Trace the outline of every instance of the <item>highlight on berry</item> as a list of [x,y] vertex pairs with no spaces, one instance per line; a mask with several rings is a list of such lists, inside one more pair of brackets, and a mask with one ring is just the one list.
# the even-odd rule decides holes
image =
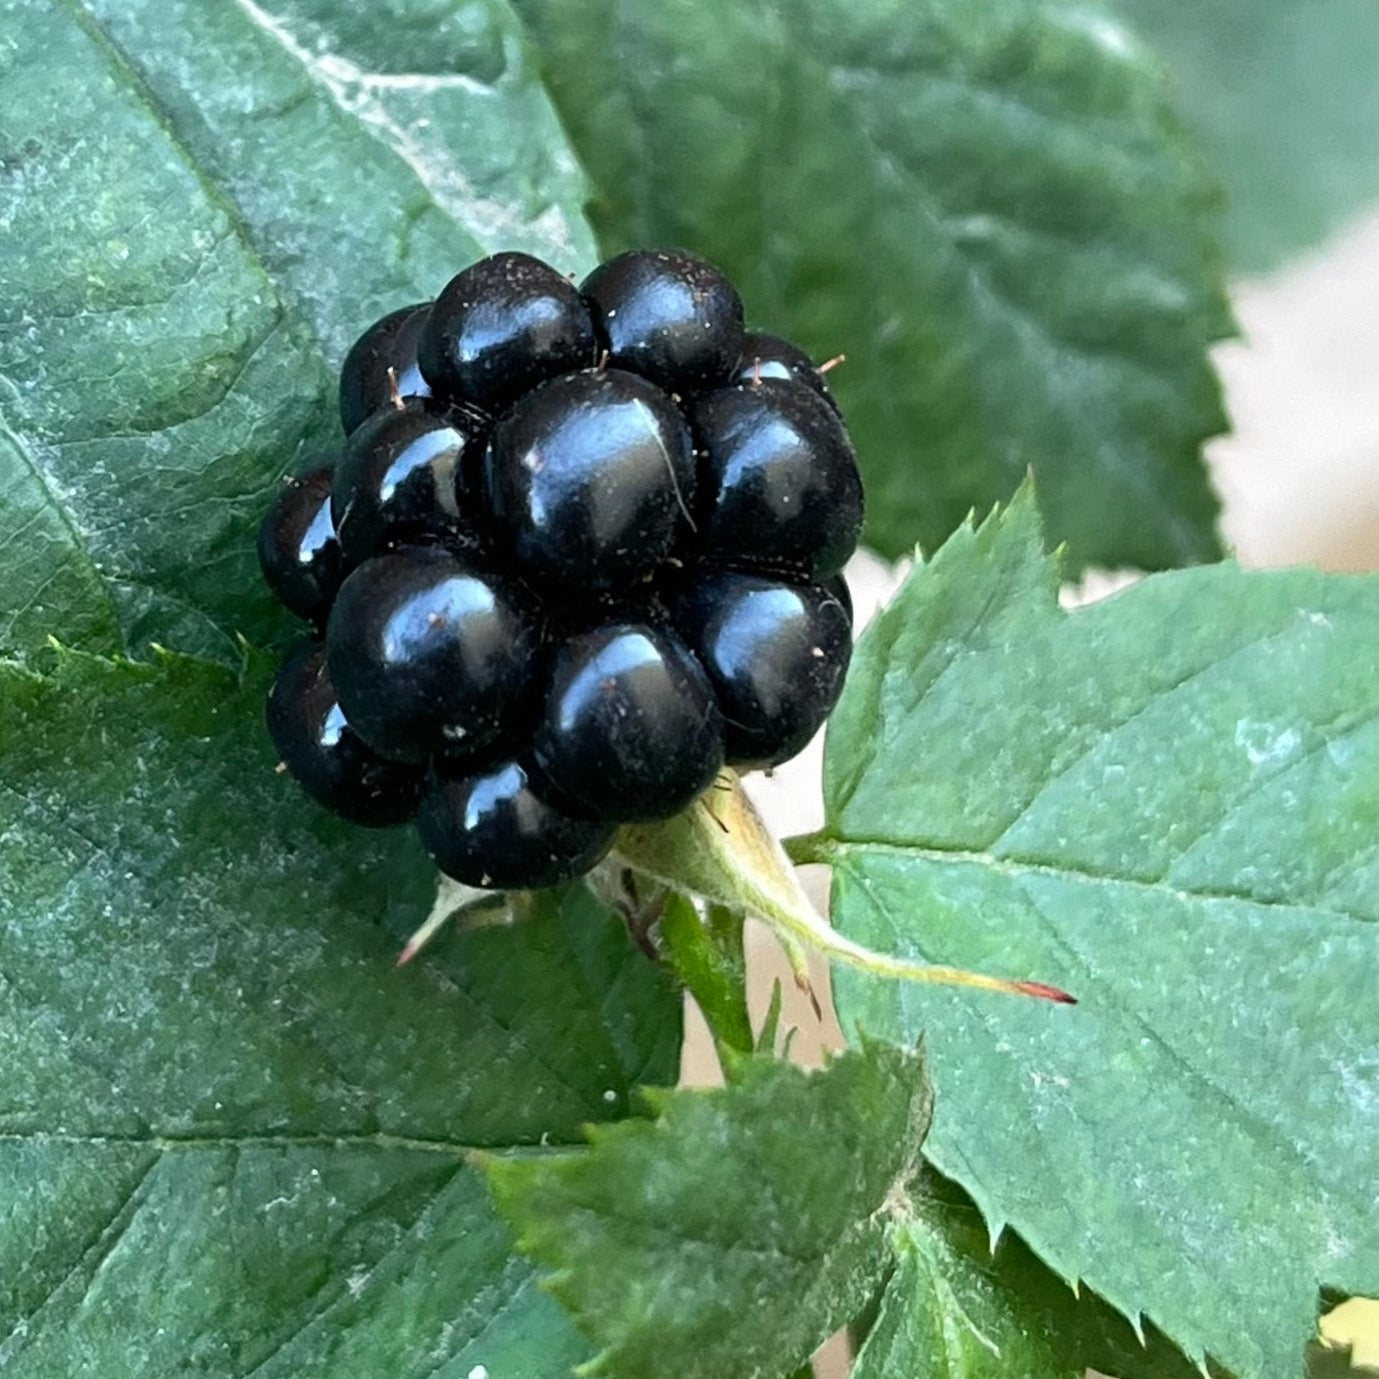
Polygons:
[[286,660],[269,696],[268,729],[285,767],[317,802],[359,825],[386,826],[412,819],[439,868],[466,885],[523,890],[557,884],[589,870],[609,851],[619,824],[672,818],[705,792],[723,766],[769,769],[796,754],[821,726],[839,697],[852,646],[851,611],[840,572],[859,541],[864,503],[853,448],[822,368],[784,339],[745,332],[739,294],[714,266],[685,251],[638,250],[609,259],[579,285],[526,253],[501,252],[463,269],[432,302],[400,307],[369,327],[350,350],[340,373],[340,415],[347,437],[339,458],[289,481],[264,520],[258,549],[265,578],[283,604],[312,628]]

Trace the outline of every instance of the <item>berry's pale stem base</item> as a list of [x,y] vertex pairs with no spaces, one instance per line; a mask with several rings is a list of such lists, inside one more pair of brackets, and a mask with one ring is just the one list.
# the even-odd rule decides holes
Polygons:
[[510,899],[507,895],[464,885],[439,872],[436,897],[426,919],[410,937],[399,954],[395,964],[400,967],[410,963],[449,921],[472,923],[487,922],[505,922],[511,915]]
[[817,913],[800,885],[793,865],[758,814],[733,773],[725,772],[724,788],[712,790],[685,813],[663,824],[624,827],[615,846],[615,856],[624,864],[702,900],[728,906],[761,919],[780,939],[799,985],[812,995],[806,970],[809,950],[883,978],[964,987],[1073,1003],[1071,996],[1043,983],[1011,980],[944,966],[927,965],[872,950],[837,932]]

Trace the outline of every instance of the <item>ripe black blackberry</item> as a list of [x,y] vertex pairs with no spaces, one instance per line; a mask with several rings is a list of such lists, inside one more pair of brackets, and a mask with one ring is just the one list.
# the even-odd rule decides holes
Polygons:
[[386,550],[430,540],[461,546],[477,544],[477,530],[467,517],[466,474],[478,464],[487,437],[484,419],[418,397],[379,409],[365,419],[348,438],[334,478],[331,513],[344,566],[349,569]]
[[793,572],[809,580],[823,579],[838,573],[856,548],[863,516],[862,488],[850,442],[839,417],[814,390],[793,380],[771,379],[743,383],[703,393],[690,403],[689,414],[703,457],[703,553],[716,562]]
[[423,773],[419,767],[386,759],[373,751],[355,733],[341,709],[326,667],[324,645],[305,641],[286,657],[269,694],[266,714],[268,730],[285,766],[316,800],[348,820],[367,826],[378,827],[402,823],[412,816],[421,796]]
[[579,286],[528,254],[497,254],[460,272],[432,303],[402,308],[369,327],[349,353],[340,380],[340,416],[349,436],[341,461],[290,484],[265,519],[259,542],[265,577],[287,607],[326,632],[288,659],[270,698],[269,725],[284,764],[317,800],[355,822],[384,825],[415,816],[421,839],[441,869],[466,884],[520,889],[556,884],[591,868],[611,847],[618,824],[667,818],[692,804],[726,763],[745,769],[775,766],[803,748],[836,702],[851,651],[851,611],[839,572],[859,539],[863,498],[851,445],[821,368],[785,340],[744,333],[741,299],[715,267],[682,251],[637,251],[609,260]]
[[725,754],[730,764],[745,769],[775,766],[798,754],[822,725],[839,696],[851,653],[851,613],[836,592],[816,585],[791,583],[756,575],[725,570],[707,571],[688,585],[672,607],[675,626],[709,675],[723,717]]
[[565,374],[536,388],[514,405],[496,425],[485,468],[486,493],[496,535],[520,571],[552,595],[616,591],[653,576],[683,537],[696,484],[695,458],[690,430],[670,398],[647,380],[617,368]]
[[339,388],[339,408],[343,429],[348,436],[366,419],[395,398],[430,397],[431,390],[419,368],[418,351],[421,331],[429,315],[429,304],[422,303],[403,308],[386,315],[367,330],[353,345],[342,366]]
[[260,525],[258,543],[259,562],[267,583],[285,607],[305,620],[322,625],[336,596],[342,575],[340,550],[332,516],[332,466],[320,466],[300,478],[289,479]]

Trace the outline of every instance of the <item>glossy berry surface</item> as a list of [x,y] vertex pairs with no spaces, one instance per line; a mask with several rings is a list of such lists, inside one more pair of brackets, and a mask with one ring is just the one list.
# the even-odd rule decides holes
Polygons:
[[840,573],[823,581],[821,587],[836,600],[844,611],[850,629],[854,624],[854,606],[850,588],[845,577]]
[[289,479],[260,526],[257,546],[260,565],[267,583],[285,607],[303,619],[320,624],[326,618],[342,577],[341,553],[332,519],[332,466],[322,466],[299,478]]
[[833,593],[814,585],[796,585],[731,571],[703,572],[672,605],[673,623],[708,673],[724,723],[725,755],[731,764],[747,767],[771,767],[796,755],[821,727],[840,695],[851,652],[850,613]]
[[581,285],[613,364],[637,372],[671,392],[684,394],[726,381],[740,358],[743,338],[743,307],[737,292],[717,268],[697,256],[680,251],[644,250],[621,254],[595,269]]
[[596,339],[589,312],[573,285],[551,267],[524,253],[500,253],[476,263],[453,278],[433,304],[421,334],[419,353],[421,372],[434,391],[456,401],[465,401],[494,413],[531,387],[558,374],[592,365],[596,359]]
[[414,815],[421,793],[424,775],[420,767],[382,759],[353,732],[340,708],[325,663],[325,647],[308,641],[289,654],[277,675],[267,701],[266,718],[269,734],[286,769],[314,799],[336,814],[360,825],[379,827],[403,823]]
[[498,581],[441,549],[410,548],[364,562],[343,583],[327,627],[328,666],[345,714],[357,733],[380,754],[403,760],[423,760],[435,754],[469,754],[489,746],[520,718],[538,670],[536,634]]
[[341,551],[347,569],[402,543],[448,539],[459,545],[478,543],[474,527],[462,517],[459,490],[466,463],[480,461],[485,437],[473,419],[423,400],[414,400],[399,408],[390,405],[372,415],[349,436],[334,481],[332,513]]
[[417,817],[418,837],[441,871],[463,884],[479,887],[529,889],[556,885],[586,872],[609,851],[616,831],[616,824],[571,818],[539,795],[520,762],[509,761],[471,775],[444,768],[434,771]]
[[793,344],[776,336],[754,333],[744,337],[740,360],[730,379],[733,383],[750,384],[769,379],[802,384],[823,397],[836,412],[837,406],[827,385],[825,374],[814,363],[808,354]]
[[485,464],[486,487],[493,517],[516,564],[528,578],[579,596],[627,587],[654,569],[671,552],[681,528],[688,523],[696,478],[692,441],[683,418],[665,394],[644,379],[620,370],[586,370],[549,381],[526,396],[497,424]]
[[746,770],[788,759],[815,734],[838,697],[851,652],[851,603],[840,570],[858,541],[863,503],[854,454],[823,370],[789,341],[744,330],[740,296],[716,267],[685,251],[647,250],[610,258],[579,285],[527,253],[499,252],[459,271],[433,302],[388,313],[360,336],[342,366],[339,405],[348,435],[340,462],[296,481],[277,498],[258,538],[263,573],[283,603],[324,630],[324,643],[292,653],[269,699],[269,726],[285,763],[319,802],[367,825],[414,817],[421,839],[444,872],[469,886],[529,889],[564,883],[607,855],[618,825],[671,818],[712,788],[725,761]]
[[342,366],[339,388],[339,408],[343,429],[348,436],[373,413],[392,404],[395,396],[402,398],[430,396],[430,387],[421,374],[418,362],[418,347],[429,304],[417,304],[389,313],[364,332],[350,349]]
[[836,413],[814,391],[790,381],[764,380],[709,392],[696,399],[690,413],[701,458],[702,547],[708,556],[724,563],[794,572],[814,580],[837,574],[858,545],[863,515],[862,489],[851,444]]
[[622,822],[668,818],[684,809],[710,785],[723,763],[722,725],[706,673],[673,632],[635,623],[613,623],[569,640],[557,650],[543,717],[538,727],[534,751],[539,768],[561,798],[582,814]]

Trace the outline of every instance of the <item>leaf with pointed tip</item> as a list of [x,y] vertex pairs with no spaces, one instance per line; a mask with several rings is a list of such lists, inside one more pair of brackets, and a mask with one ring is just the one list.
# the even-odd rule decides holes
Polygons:
[[659,1093],[652,1100],[659,1119],[596,1129],[589,1149],[490,1162],[499,1203],[519,1231],[521,1244],[552,1272],[548,1284],[602,1349],[584,1372],[628,1379],[654,1372],[672,1379],[717,1379],[723,1375],[785,1376],[836,1324],[856,1316],[880,1293],[880,1308],[857,1363],[854,1379],[904,1379],[939,1370],[958,1379],[1078,1379],[1093,1364],[1124,1379],[1192,1379],[1197,1370],[1157,1334],[1142,1342],[1123,1318],[1089,1292],[1077,1296],[1011,1236],[993,1252],[979,1214],[968,1198],[930,1171],[918,1178],[916,1153],[928,1112],[928,1091],[918,1056],[868,1041],[813,1075],[759,1058],[730,1059],[730,1084],[722,1091]]
[[591,209],[606,248],[681,242],[714,258],[738,283],[755,326],[794,338],[821,359],[843,350],[850,361],[831,376],[855,436],[868,489],[868,541],[892,557],[935,546],[971,511],[1008,496],[1033,466],[1053,539],[1070,543],[1070,565],[1162,567],[1215,557],[1217,504],[1200,457],[1201,443],[1226,425],[1208,346],[1231,329],[1211,223],[1214,201],[1173,114],[1159,66],[1101,7],[1079,0],[666,0],[654,5],[585,5],[562,0],[514,0],[544,55],[551,89],[600,192]]
[[1141,1341],[1123,1318],[1088,1290],[1076,1295],[1009,1232],[994,1249],[979,1212],[965,1195],[930,1172],[913,1195],[911,1213],[898,1225],[893,1243],[897,1261],[877,1313],[850,1379],[911,1379],[930,1372],[951,1379],[1082,1379],[1089,1369],[1127,1379],[1199,1379],[1200,1372],[1154,1332]]
[[809,900],[782,846],[771,833],[731,772],[720,787],[668,822],[623,827],[615,845],[615,859],[661,883],[764,921],[780,940],[801,987],[809,986],[807,955],[811,951],[895,980],[967,986],[1071,1004],[1075,1000],[1061,989],[1042,983],[913,962],[884,951],[871,950],[828,927]]
[[588,1149],[490,1160],[486,1163],[501,1211],[515,1225],[521,1246],[553,1273],[547,1283],[599,1349],[585,1373],[635,1379],[654,1373],[681,1379],[788,1376],[830,1333],[856,1315],[874,1293],[888,1264],[890,1223],[915,1168],[930,1112],[930,1095],[919,1053],[866,1043],[813,1074],[763,1057],[733,1060],[728,1088],[654,1093],[650,1102],[657,1119],[593,1128]]
[[50,636],[87,649],[144,651],[154,641],[235,663],[234,632],[260,640],[281,624],[254,565],[253,532],[282,475],[339,442],[332,369],[356,334],[383,312],[433,295],[458,268],[494,247],[532,248],[575,270],[593,259],[579,207],[585,190],[505,3],[412,0],[356,8],[314,0],[0,0],[0,369],[0,651],[28,653]]
[[257,664],[244,684],[219,667],[171,656],[145,667],[65,653],[47,677],[0,665],[0,1335],[0,1368],[9,1379],[100,1373],[146,1379],[194,1373],[207,1379],[324,1379],[344,1373],[451,1377],[481,1366],[506,1379],[550,1379],[581,1358],[579,1339],[512,1249],[467,1150],[573,1141],[587,1122],[625,1114],[637,1082],[674,1080],[679,1057],[680,999],[672,984],[631,945],[618,918],[579,887],[543,896],[526,924],[444,933],[410,969],[393,968],[397,941],[424,911],[435,874],[407,833],[367,834],[329,819],[274,770],[260,724],[265,675]]
[[927,1034],[939,1109],[927,1153],[972,1194],[993,1226],[1010,1223],[1063,1278],[1084,1280],[1126,1315],[1144,1314],[1195,1359],[1206,1355],[1249,1379],[1299,1372],[1316,1323],[1318,1285],[1344,1293],[1379,1293],[1379,1220],[1373,1210],[1373,1145],[1379,1141],[1379,908],[1379,675],[1379,581],[1296,571],[1246,574],[1232,565],[1156,577],[1072,615],[1058,609],[1058,577],[1029,494],[976,531],[965,529],[909,581],[861,640],[826,746],[826,853],[833,861],[833,921],[850,936],[920,959],[1017,970],[1060,982],[1081,1000],[1075,1010],[871,979],[840,969],[835,987],[843,1025],[900,1040]]

